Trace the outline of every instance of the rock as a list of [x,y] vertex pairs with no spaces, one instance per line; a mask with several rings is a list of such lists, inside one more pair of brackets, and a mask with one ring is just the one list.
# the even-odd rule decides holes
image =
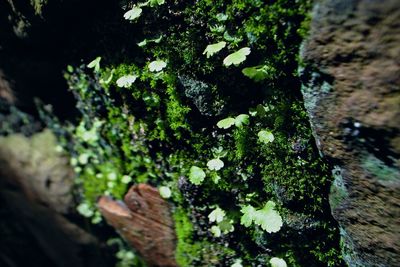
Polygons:
[[90,266],[106,266],[106,261],[104,256],[99,255],[100,245],[96,238],[85,231],[64,215],[71,215],[71,209],[74,205],[71,193],[73,182],[73,173],[68,163],[68,159],[61,153],[56,151],[56,138],[48,129],[29,137],[18,134],[13,134],[6,137],[0,135],[0,262],[0,266],[55,266],[62,267],[73,266],[77,267]]
[[68,162],[68,158],[62,155],[62,153],[56,151],[56,138],[50,130],[46,130],[36,134],[29,138],[19,134],[15,134],[4,137],[0,137],[0,168],[7,174],[13,175],[4,175],[10,184],[14,184],[22,190],[29,200],[43,204],[60,213],[67,213],[69,209],[73,206],[71,190],[73,183],[74,174]]
[[113,200],[109,197],[104,196],[99,199],[98,204],[100,211],[108,223],[113,226],[128,243],[140,253],[149,266],[157,266],[170,267],[177,266],[175,259],[175,244],[176,240],[173,221],[170,212],[170,207],[167,201],[162,199],[157,189],[146,184],[133,185],[125,196],[124,203]]
[[330,202],[334,218],[339,222],[343,244],[343,253],[345,261],[351,266],[400,266],[400,132],[400,2],[396,0],[375,1],[361,0],[324,0],[315,5],[310,33],[302,48],[302,57],[305,62],[305,67],[301,72],[304,99],[319,150],[334,166],[333,174],[335,179],[331,189]]

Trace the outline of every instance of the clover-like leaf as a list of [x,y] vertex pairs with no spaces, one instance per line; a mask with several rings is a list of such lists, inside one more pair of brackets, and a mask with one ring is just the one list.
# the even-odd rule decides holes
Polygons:
[[204,180],[204,179],[206,176],[205,172],[200,168],[196,166],[192,166],[189,172],[189,181],[196,185],[200,185]]
[[236,259],[235,262],[230,266],[233,267],[243,267],[242,262],[242,260],[240,259]]
[[272,201],[268,201],[262,209],[256,211],[254,222],[261,227],[261,228],[269,233],[274,233],[279,231],[283,224],[282,219],[282,218],[279,214],[275,209],[275,203]]
[[245,114],[242,114],[238,115],[235,119],[235,126],[238,127],[242,127],[244,125],[248,125],[249,123],[249,115]]
[[267,144],[274,141],[274,135],[269,131],[265,130],[261,130],[258,134],[259,141],[264,143]]
[[121,77],[116,81],[118,87],[129,88],[135,81],[138,77],[139,76],[133,75],[125,75]]
[[224,210],[223,210],[219,207],[218,207],[214,209],[208,216],[210,222],[215,222],[219,223],[222,222],[226,214]]
[[137,19],[141,16],[142,12],[142,9],[140,7],[136,6],[134,6],[131,10],[127,11],[124,15],[124,17],[126,20],[130,20],[133,21]]
[[222,120],[221,120],[217,123],[217,127],[220,128],[227,129],[231,127],[231,126],[235,124],[235,119],[231,117],[227,117],[229,118],[226,118]]
[[274,258],[271,258],[269,262],[270,262],[271,266],[272,267],[287,267],[287,265],[285,261],[285,260],[282,259],[277,257],[272,257]]
[[167,65],[167,63],[161,60],[155,60],[157,61],[152,61],[149,65],[149,67],[148,65],[150,71],[153,72],[158,72],[165,68]]
[[109,84],[111,81],[113,77],[115,70],[115,69],[110,70],[112,71],[105,72],[102,76],[99,81],[102,84]]
[[242,207],[241,211],[243,214],[241,218],[241,222],[240,223],[246,227],[250,227],[253,222],[256,216],[256,210],[253,206],[249,205]]
[[150,0],[149,2],[151,7],[158,6],[156,5],[161,5],[165,3],[165,0]]
[[258,82],[270,77],[271,76],[270,72],[271,72],[269,67],[265,65],[259,65],[261,66],[248,67],[243,69],[242,72],[244,75],[257,82]]
[[89,68],[93,68],[95,72],[99,72],[100,70],[100,65],[101,57],[96,57],[96,59],[95,59],[88,64],[87,67]]
[[211,227],[210,230],[212,234],[216,237],[220,237],[221,235],[221,229],[217,226],[215,225]]
[[224,59],[223,64],[228,67],[228,66],[233,65],[237,66],[241,63],[246,60],[246,56],[250,54],[251,51],[250,48],[246,47],[244,47],[233,53],[229,55]]
[[207,162],[207,166],[209,170],[213,170],[217,171],[223,168],[224,166],[224,162],[218,158],[210,160]]
[[233,220],[225,218],[220,222],[218,223],[218,227],[221,229],[222,233],[226,234],[234,231]]
[[227,15],[223,13],[220,13],[216,15],[216,19],[220,22],[225,21],[228,19],[228,15]]
[[77,206],[77,210],[82,216],[83,214],[83,216],[88,218],[93,216],[94,214],[93,210],[89,204],[87,203],[82,203]]
[[169,187],[167,186],[162,186],[160,187],[159,188],[159,192],[161,196],[162,197],[166,199],[171,197],[172,192],[171,191]]
[[222,41],[217,43],[208,45],[204,51],[203,54],[206,54],[207,58],[211,57],[213,55],[221,50],[226,46],[226,42]]

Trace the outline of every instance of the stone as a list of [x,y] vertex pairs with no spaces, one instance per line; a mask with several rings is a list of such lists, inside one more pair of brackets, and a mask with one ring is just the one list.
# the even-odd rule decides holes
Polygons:
[[340,225],[344,259],[349,266],[400,266],[400,84],[400,2],[396,0],[375,1],[361,0],[324,0],[315,5],[312,18],[310,33],[301,50],[304,66],[300,71],[303,86],[302,91],[317,145],[322,155],[332,164],[334,181],[331,188],[330,201],[333,215]]
[[162,198],[156,188],[146,184],[139,184],[131,187],[124,199],[125,203],[113,200],[109,197],[105,196],[101,197],[98,202],[98,207],[108,223],[115,228],[118,232],[136,251],[138,251],[149,266],[173,267],[178,265],[175,260],[175,254],[176,240],[174,226],[170,211],[171,208],[167,201]]

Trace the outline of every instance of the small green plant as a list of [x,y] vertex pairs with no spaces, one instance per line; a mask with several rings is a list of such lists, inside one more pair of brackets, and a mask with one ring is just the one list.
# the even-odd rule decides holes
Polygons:
[[249,228],[253,223],[261,227],[261,228],[269,233],[274,233],[279,231],[283,224],[282,218],[279,214],[275,209],[276,204],[272,201],[268,201],[262,209],[257,210],[251,205],[247,205],[241,208],[242,215],[241,220],[241,224]]
[[116,81],[118,87],[127,88],[129,88],[135,81],[138,77],[137,75],[125,75],[121,77]]
[[166,199],[170,198],[172,194],[171,189],[167,186],[163,186],[159,187],[159,192],[161,196],[162,197]]
[[242,72],[244,75],[257,82],[259,82],[267,78],[271,78],[271,73],[273,73],[271,70],[271,68],[265,65],[258,65],[260,66],[248,67],[243,69]]
[[266,144],[270,143],[274,141],[274,136],[270,131],[264,130],[262,130],[258,132],[258,135],[259,141]]
[[204,54],[206,54],[207,58],[211,57],[212,56],[216,53],[223,49],[226,45],[226,42],[223,41],[218,43],[212,44],[207,46],[203,53]]
[[141,16],[142,12],[142,8],[138,6],[133,6],[132,9],[131,9],[124,14],[124,17],[126,20],[135,21]]
[[199,167],[195,166],[193,166],[190,168],[189,175],[189,181],[196,185],[200,185],[204,180],[206,176],[205,172]]
[[100,65],[101,57],[96,57],[95,59],[90,62],[87,66],[89,68],[93,68],[95,72],[99,72],[100,70]]
[[251,50],[250,48],[246,47],[244,47],[233,53],[229,55],[223,60],[223,64],[227,67],[231,66],[229,65],[233,65],[237,66],[239,65],[244,61],[245,61],[247,56],[250,54]]
[[284,260],[280,258],[275,257],[271,258],[269,262],[270,262],[271,266],[272,267],[287,267],[287,265],[285,261],[286,260]]
[[210,160],[207,162],[207,166],[209,170],[213,170],[217,171],[223,168],[224,166],[224,162],[218,158]]
[[153,72],[159,72],[164,69],[167,65],[168,64],[164,61],[160,60],[158,60],[150,62],[149,66],[148,66],[150,71]]

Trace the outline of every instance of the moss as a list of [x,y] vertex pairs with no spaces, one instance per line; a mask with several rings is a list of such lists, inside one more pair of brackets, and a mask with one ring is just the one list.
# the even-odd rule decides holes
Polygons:
[[[131,183],[146,182],[153,185],[168,185],[172,191],[171,203],[175,206],[174,215],[177,238],[176,260],[180,266],[228,266],[236,259],[241,258],[246,266],[266,265],[271,255],[281,256],[294,266],[340,265],[340,260],[335,252],[338,245],[335,224],[331,219],[328,207],[328,194],[331,175],[326,164],[319,156],[315,146],[300,92],[300,82],[296,72],[298,68],[297,55],[307,23],[310,1],[252,1],[246,0],[218,1],[203,0],[199,1],[172,1],[155,9],[147,9],[141,18],[143,34],[168,36],[158,43],[150,41],[135,58],[127,58],[125,62],[116,63],[110,58],[104,57],[100,73],[91,73],[83,67],[71,71],[65,75],[78,101],[78,107],[82,113],[81,124],[65,131],[65,145],[76,160],[83,154],[90,155],[87,164],[78,163],[78,194],[82,201],[89,201],[94,208],[94,201],[101,193],[120,198]],[[258,208],[269,200],[275,201],[282,214],[300,213],[308,219],[301,221],[301,231],[294,231],[289,224],[277,234],[269,235],[257,228],[245,228],[240,224],[241,206],[250,203]],[[212,235],[208,214],[218,205],[233,222],[235,230],[218,238]],[[222,63],[224,57],[242,47],[251,47],[251,53],[241,66],[226,68]],[[264,64],[270,72],[264,81],[256,83],[242,74],[242,68]],[[249,113],[249,123],[240,127],[233,126],[227,130],[216,127],[218,120]],[[200,186],[193,185],[186,179],[189,169],[194,165],[206,171],[206,177]],[[227,41],[227,47],[209,59],[202,54],[206,45],[223,40]],[[133,73],[139,77],[129,88],[119,88],[116,84],[117,78]],[[168,62],[167,67],[159,73],[150,72],[147,63],[153,59],[161,59]],[[257,139],[260,130],[269,130],[274,136],[274,141],[265,145]],[[224,162],[224,167],[217,171],[208,169],[207,162],[218,157]],[[92,142],[87,142],[83,136],[95,136]],[[130,183],[123,182],[127,175],[132,178]],[[219,14],[227,15],[226,20],[221,20]],[[316,221],[309,225],[307,220]]]

